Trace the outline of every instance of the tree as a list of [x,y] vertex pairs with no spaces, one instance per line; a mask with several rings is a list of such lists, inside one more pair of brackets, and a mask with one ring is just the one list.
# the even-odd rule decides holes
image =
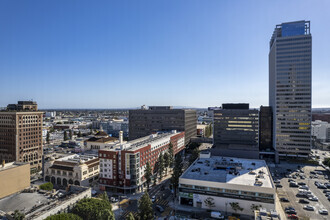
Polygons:
[[239,210],[239,211],[243,211],[244,209],[240,207],[238,202],[231,202],[233,203],[229,203],[232,209],[236,212]]
[[145,173],[145,175],[144,175],[146,179],[147,186],[147,190],[149,190],[149,188],[151,181],[152,173],[152,169],[148,161],[146,164]]
[[189,162],[192,163],[199,157],[200,152],[199,148],[194,148],[194,149],[191,156],[190,155]]
[[165,173],[167,176],[167,170],[170,164],[170,160],[169,155],[166,151],[163,156],[164,160]]
[[47,144],[49,144],[50,135],[49,132],[47,132],[46,139]]
[[73,137],[72,130],[70,128],[69,133],[69,137],[71,141],[72,139],[72,135]]
[[105,192],[101,194],[100,193],[98,197],[103,200],[109,202],[110,202],[109,199],[109,198],[106,192]]
[[329,167],[330,167],[330,158],[324,158],[323,163],[325,165]]
[[75,214],[71,213],[60,213],[62,214],[58,214],[47,217],[45,220],[84,220],[81,217]]
[[64,131],[64,135],[63,139],[64,141],[68,140],[67,133],[68,132]]
[[139,212],[139,216],[141,220],[153,220],[154,218],[154,214],[152,206],[152,203],[150,198],[148,192],[145,192],[142,196],[140,200],[139,199],[139,204],[138,208]]
[[79,129],[78,136],[78,137],[82,137],[81,131]]
[[214,207],[215,207],[214,199],[211,197],[209,197],[205,199],[204,202],[206,206],[210,209]]
[[14,217],[13,215],[14,220],[23,220],[25,218],[25,214],[24,214],[20,212],[18,211],[20,210],[15,210],[14,213]]
[[159,161],[158,168],[158,173],[160,180],[162,179],[164,170],[164,161],[163,154],[161,153],[159,154],[158,163]]
[[96,219],[105,220],[115,220],[114,215],[112,211],[112,207],[110,203],[110,202],[107,201],[102,199],[96,198],[84,198],[79,201],[74,207],[72,212],[78,215],[85,220],[92,220]]
[[126,220],[135,220],[134,216],[131,211],[128,216],[127,215]]
[[173,167],[174,159],[174,152],[172,143],[170,142],[168,150],[169,156],[169,167]]
[[174,191],[174,197],[176,197],[176,191],[179,184],[179,177],[181,176],[182,172],[182,161],[181,154],[177,154],[175,159],[173,172],[172,174],[171,181]]
[[53,184],[50,182],[46,182],[48,183],[45,183],[39,186],[40,189],[50,191],[53,189]]
[[259,205],[252,204],[250,208],[251,208],[252,211],[258,210],[263,206]]

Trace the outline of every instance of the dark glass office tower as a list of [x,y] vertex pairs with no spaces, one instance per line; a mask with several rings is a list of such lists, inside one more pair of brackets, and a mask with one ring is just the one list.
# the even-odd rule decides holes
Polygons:
[[311,147],[311,97],[312,53],[312,37],[310,31],[310,21],[297,21],[295,22],[283,23],[276,26],[270,41],[269,64],[269,103],[273,111],[273,144],[277,152],[279,157],[308,157]]

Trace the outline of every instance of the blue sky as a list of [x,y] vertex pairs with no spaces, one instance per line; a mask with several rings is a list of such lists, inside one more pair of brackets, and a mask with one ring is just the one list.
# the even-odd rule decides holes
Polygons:
[[275,25],[284,22],[300,20],[311,20],[311,31],[313,38],[313,107],[330,107],[330,1],[261,1],[229,1],[160,0],[138,1],[134,0],[106,1],[60,0],[55,1],[33,0],[1,0],[0,8],[0,106],[5,106],[9,103],[32,99],[38,102],[40,108],[106,108],[137,107],[141,105],[166,105],[199,107],[218,106],[225,102],[249,102],[253,108],[268,104],[268,61],[269,41]]

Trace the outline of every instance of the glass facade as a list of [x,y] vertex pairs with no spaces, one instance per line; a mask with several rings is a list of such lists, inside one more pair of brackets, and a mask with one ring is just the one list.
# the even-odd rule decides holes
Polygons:
[[271,39],[269,59],[270,89],[270,104],[273,110],[273,136],[274,138],[273,143],[280,156],[300,156],[307,157],[310,151],[311,141],[311,70],[312,61],[311,44],[311,35],[309,32],[309,22],[299,22],[287,23],[277,26]]

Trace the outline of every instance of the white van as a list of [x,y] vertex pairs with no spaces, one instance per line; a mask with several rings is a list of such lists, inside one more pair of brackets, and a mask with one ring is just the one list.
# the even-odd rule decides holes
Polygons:
[[222,213],[218,212],[212,211],[211,214],[211,218],[220,219],[224,219],[224,216],[220,214]]

